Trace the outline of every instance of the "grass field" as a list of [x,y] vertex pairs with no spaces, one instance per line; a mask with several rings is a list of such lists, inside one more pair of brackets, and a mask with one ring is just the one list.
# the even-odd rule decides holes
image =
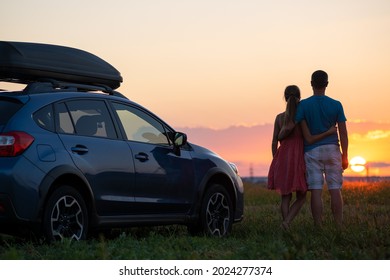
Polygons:
[[245,217],[242,222],[234,225],[232,233],[229,237],[220,239],[202,236],[190,236],[184,226],[175,226],[133,228],[114,233],[112,237],[101,237],[80,242],[63,241],[49,245],[39,241],[23,240],[5,235],[0,235],[0,259],[72,260],[76,259],[95,260],[130,260],[134,259],[167,260],[181,260],[198,259],[213,260],[234,259],[249,260],[262,259],[277,260],[292,259],[319,260],[356,259],[361,260],[382,259],[390,259],[390,182],[367,183],[361,182],[345,183],[343,191],[344,203],[344,229],[335,230],[330,211],[328,192],[323,193],[325,208],[325,223],[322,229],[314,228],[310,212],[309,194],[305,206],[293,222],[289,232],[281,230],[280,204],[278,194],[265,189],[264,185],[245,184]]

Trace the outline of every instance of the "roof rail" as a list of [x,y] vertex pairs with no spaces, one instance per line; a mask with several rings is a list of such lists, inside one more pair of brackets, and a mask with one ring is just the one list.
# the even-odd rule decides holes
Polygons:
[[110,95],[128,99],[127,97],[105,85],[99,85],[83,84],[75,83],[60,81],[52,79],[41,79],[35,82],[29,83],[23,91],[23,93],[27,94],[44,93],[55,91],[55,90],[64,92],[75,91],[81,92],[100,91],[106,93]]

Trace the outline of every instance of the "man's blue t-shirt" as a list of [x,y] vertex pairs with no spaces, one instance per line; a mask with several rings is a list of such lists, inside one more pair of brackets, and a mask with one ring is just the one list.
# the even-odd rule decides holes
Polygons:
[[[301,101],[298,106],[295,118],[296,123],[306,120],[307,124],[312,135],[316,135],[324,132],[328,130],[339,122],[345,122],[346,119],[342,105],[340,102],[329,97],[324,95],[314,95],[310,97]],[[332,144],[339,145],[339,141],[337,132],[321,140],[310,145],[305,142],[305,151],[308,151],[316,147],[323,145]]]

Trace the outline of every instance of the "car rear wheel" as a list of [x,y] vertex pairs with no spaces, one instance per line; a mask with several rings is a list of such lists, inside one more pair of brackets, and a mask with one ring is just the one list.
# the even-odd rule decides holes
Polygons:
[[48,241],[60,240],[64,239],[81,240],[85,239],[87,235],[88,223],[88,214],[85,202],[81,194],[71,186],[63,185],[52,193],[47,202],[44,213],[43,224],[44,234]]
[[217,184],[213,184],[207,191],[204,198],[201,209],[200,216],[202,228],[204,232],[208,235],[217,236],[225,236],[231,232],[233,221],[233,209],[231,199],[229,194],[226,189],[222,186]]

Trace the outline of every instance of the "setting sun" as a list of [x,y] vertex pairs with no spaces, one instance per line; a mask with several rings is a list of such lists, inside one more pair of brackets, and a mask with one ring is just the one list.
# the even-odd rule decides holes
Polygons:
[[366,161],[363,157],[359,156],[355,156],[350,160],[350,164],[351,168],[353,171],[358,173],[364,171],[366,168]]

